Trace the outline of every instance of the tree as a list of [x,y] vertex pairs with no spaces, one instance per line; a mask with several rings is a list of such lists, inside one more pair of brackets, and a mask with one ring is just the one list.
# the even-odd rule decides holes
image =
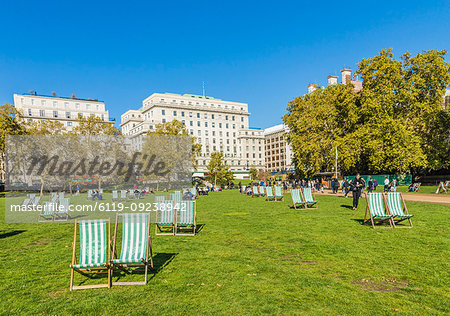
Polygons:
[[256,180],[258,176],[258,171],[255,167],[251,167],[249,171],[250,179],[252,180]]
[[67,131],[63,124],[58,121],[50,120],[46,120],[42,122],[40,121],[34,121],[28,122],[24,125],[28,133],[32,135],[61,135],[67,132]]
[[354,94],[352,84],[327,86],[290,102],[284,120],[291,130],[288,136],[294,150],[294,159],[298,173],[302,176],[311,176],[317,172],[331,170],[335,157],[334,152],[337,146],[339,154],[339,168],[345,173],[360,171],[366,173],[400,173],[417,170],[427,170],[449,167],[449,139],[450,121],[448,112],[441,107],[442,100],[446,87],[450,85],[450,65],[444,61],[445,51],[423,51],[412,58],[408,52],[398,60],[394,59],[391,49],[385,49],[375,56],[361,61],[356,72],[363,79],[363,90]]
[[[189,132],[182,122],[177,120],[173,120],[168,122],[156,124],[155,131],[148,131],[146,135],[184,135],[188,136]],[[197,158],[201,152],[202,145],[196,142],[196,137],[191,136],[192,148],[192,164],[194,169],[198,168],[197,167]]]
[[211,181],[214,181],[214,185],[218,184],[225,184],[234,179],[233,173],[229,170],[229,166],[224,163],[224,157],[222,152],[212,152],[211,155],[211,159],[207,167],[207,168]]
[[7,104],[0,105],[0,181],[5,181],[5,145],[6,135],[20,135],[26,133],[26,129],[23,121],[20,117],[20,112],[16,109],[14,105],[6,103]]
[[78,126],[74,127],[71,134],[90,135],[121,135],[120,130],[113,126],[111,123],[103,121],[102,119],[96,116],[91,116],[86,118],[79,114],[77,120]]

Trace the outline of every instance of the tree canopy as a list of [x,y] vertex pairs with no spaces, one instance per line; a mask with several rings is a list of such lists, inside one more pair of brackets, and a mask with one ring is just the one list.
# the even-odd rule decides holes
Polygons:
[[311,176],[321,171],[330,171],[334,164],[336,146],[339,153],[338,161],[340,170],[346,173],[362,172],[367,173],[398,173],[445,168],[449,168],[449,142],[450,120],[449,112],[441,107],[446,88],[450,83],[450,65],[444,61],[445,51],[430,50],[420,53],[413,57],[408,53],[403,54],[400,60],[395,59],[390,48],[375,56],[361,61],[356,72],[363,79],[363,89],[355,94],[352,83],[327,86],[306,95],[298,97],[289,103],[286,114],[283,119],[290,129],[288,136],[294,152],[296,168],[300,175]]
[[216,185],[217,183],[221,184],[225,184],[234,179],[233,173],[230,170],[228,165],[224,161],[224,157],[222,152],[212,152],[211,155],[211,159],[207,167],[210,179]]

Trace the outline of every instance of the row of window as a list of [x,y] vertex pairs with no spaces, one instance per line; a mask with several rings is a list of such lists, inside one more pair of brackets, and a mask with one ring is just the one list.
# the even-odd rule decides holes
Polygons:
[[[227,120],[236,121],[236,116],[232,115],[231,116],[227,115],[224,115],[224,119]],[[189,112],[189,117],[191,117],[191,118],[195,116],[200,119],[201,117],[201,113],[197,113]],[[172,112],[173,117],[177,117],[178,115],[178,111],[174,110]],[[184,111],[180,111],[180,117],[186,117],[186,116]],[[163,109],[161,111],[161,115],[165,116],[166,115],[166,111],[167,110]],[[212,120],[216,119],[216,115],[214,114],[210,114],[210,117]],[[204,119],[208,119],[208,113],[203,113],[203,117]],[[222,118],[222,114],[218,114],[217,117],[220,121]],[[241,117],[241,122],[244,122],[244,117]],[[151,118],[153,115],[153,111],[151,111],[150,114]]]
[[[226,104],[222,106],[222,104],[218,104],[210,103],[209,106],[213,108],[217,106],[218,108],[222,108],[222,107],[226,109],[230,108],[231,109],[235,109],[237,108],[233,105],[230,106],[230,107]],[[180,104],[194,105],[194,103],[193,101],[189,101],[185,102],[184,100],[179,100],[179,105]],[[195,102],[195,105],[199,106],[208,106],[208,104],[204,102],[201,105],[201,102]],[[166,100],[163,98],[159,99],[160,103],[166,103]],[[172,99],[171,103],[176,104],[178,103],[177,100],[173,99]],[[244,111],[244,107],[240,107],[240,111]],[[147,103],[146,102],[145,106],[149,106],[151,104]],[[153,103],[153,100],[150,100],[150,103]]]
[[[230,165],[235,166],[233,165],[240,166],[253,165],[257,165],[261,166],[263,162],[259,161],[248,161],[247,163],[245,162],[236,161],[236,162],[232,160],[231,162],[226,161],[223,163]],[[210,163],[209,162],[208,160],[199,160],[195,162],[197,162],[197,165],[202,166],[206,166]]]
[[[100,110],[100,105],[98,104],[84,104],[84,109],[87,110],[94,110],[92,109]],[[47,105],[47,100],[41,100],[40,103],[41,106],[46,107]],[[56,108],[58,107],[59,103],[58,101],[51,101],[51,104]],[[82,105],[83,104],[77,103],[75,103],[75,107],[76,109],[80,109]],[[69,108],[70,103],[68,102],[63,102],[63,104],[65,108]],[[37,101],[36,103],[34,99],[31,99],[31,105],[37,105]],[[25,105],[25,103],[24,98],[21,98],[21,104],[24,105]]]
[[[68,119],[75,118],[79,115],[83,116],[83,114],[84,113],[78,113],[74,116],[73,117],[71,112],[66,112],[60,115],[59,111],[52,111],[52,117],[55,118],[62,118],[64,117]],[[44,110],[39,110],[39,116],[42,117],[46,117],[46,111]],[[33,114],[32,109],[28,109],[28,116],[33,116]],[[84,115],[86,117],[91,116],[91,117],[95,115],[92,113],[90,114],[88,114]],[[105,119],[103,114],[100,115],[101,119],[103,120]]]

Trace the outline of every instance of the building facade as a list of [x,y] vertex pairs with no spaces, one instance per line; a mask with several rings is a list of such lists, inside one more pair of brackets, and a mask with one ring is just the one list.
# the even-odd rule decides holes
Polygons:
[[105,108],[105,103],[101,101],[89,99],[73,98],[54,96],[47,96],[31,94],[14,94],[14,104],[16,109],[20,110],[22,118],[31,121],[37,121],[52,120],[57,121],[63,124],[65,128],[69,131],[78,125],[77,119],[79,114],[86,118],[92,116],[98,117],[106,123],[114,124],[114,120],[110,120],[109,113]]
[[225,163],[229,165],[232,170],[247,170],[252,167],[264,168],[264,130],[249,128],[249,119],[248,104],[239,102],[226,101],[208,96],[202,96],[190,94],[155,93],[143,100],[141,108],[137,110],[128,110],[122,115],[120,124],[123,135],[129,136],[136,149],[140,151],[142,144],[141,137],[156,128],[156,124],[177,120],[182,122],[191,136],[195,137],[197,142],[202,145],[201,153],[197,160],[198,170],[205,170],[210,161],[210,153],[218,151],[224,154]]
[[264,130],[265,144],[265,167],[266,171],[273,173],[284,172],[290,172],[294,171],[293,158],[293,152],[291,147],[287,140],[286,134],[288,131],[287,125],[281,124],[266,129]]

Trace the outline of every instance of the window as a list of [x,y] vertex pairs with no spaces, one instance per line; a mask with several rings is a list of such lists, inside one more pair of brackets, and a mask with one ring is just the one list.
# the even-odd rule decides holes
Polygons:
[[32,116],[32,110],[30,109],[28,109],[28,115],[31,116]]
[[43,117],[45,116],[45,110],[39,110],[40,116]]
[[72,126],[72,122],[67,122],[67,126]]
[[176,103],[176,100],[172,100],[173,103]]
[[200,127],[200,121],[197,121],[197,126]]
[[31,104],[34,105],[34,99],[31,99]]
[[165,123],[166,121],[166,119],[162,119],[162,123]]
[[197,118],[200,118],[200,113],[197,113]]
[[244,117],[241,117],[241,122],[244,122]]
[[24,105],[24,98],[21,98],[21,104]]
[[211,114],[211,118],[214,119],[214,114]]
[[177,111],[173,111],[173,116],[177,116]]
[[165,99],[160,99],[160,102],[163,103],[165,102]]
[[57,118],[58,116],[58,111],[53,111],[53,117]]
[[225,118],[225,120],[228,120],[228,115],[226,115]]
[[41,100],[41,106],[46,106],[46,101],[45,100]]
[[212,122],[212,127],[215,128],[215,122]]
[[226,124],[226,128],[229,128],[229,124],[227,122]]
[[57,107],[57,101],[53,101],[53,107]]
[[64,102],[64,107],[67,108],[69,107],[69,103],[68,102]]
[[90,110],[90,104],[86,104],[86,110]]
[[161,111],[162,116],[163,115],[165,115],[165,110],[163,108]]
[[193,117],[193,116],[192,112],[189,112],[189,117]]
[[204,114],[204,119],[207,119],[207,113]]
[[104,122],[105,118],[104,120],[104,114],[101,114],[101,118]]
[[190,121],[190,126],[193,126],[193,121]]
[[181,113],[182,118],[183,117],[185,116],[185,112],[183,110]]
[[185,120],[182,120],[182,123],[184,127],[185,125]]
[[232,121],[235,121],[235,116],[232,116]]
[[71,117],[71,113],[70,112],[66,112],[66,118],[70,119]]
[[205,122],[205,127],[208,127],[208,122]]
[[219,128],[222,128],[222,123],[219,123]]
[[198,136],[201,136],[201,132],[202,131],[198,130]]
[[96,104],[96,110],[99,110],[99,106],[100,105]]

